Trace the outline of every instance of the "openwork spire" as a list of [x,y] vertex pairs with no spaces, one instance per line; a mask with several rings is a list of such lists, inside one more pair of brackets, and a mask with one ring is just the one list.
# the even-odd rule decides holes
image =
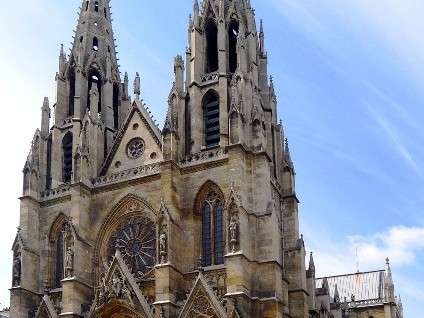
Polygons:
[[110,59],[113,69],[117,71],[118,67],[116,55],[115,46],[113,35],[111,14],[109,4],[109,0],[83,0],[74,39],[72,50],[72,54],[75,58],[79,57],[80,66],[84,68],[89,67],[93,59],[94,54],[102,64],[101,66],[106,76],[106,60]]

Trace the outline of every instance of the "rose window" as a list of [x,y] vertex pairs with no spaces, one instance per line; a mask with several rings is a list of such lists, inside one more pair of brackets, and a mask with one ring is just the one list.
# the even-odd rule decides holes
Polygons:
[[143,140],[143,139],[136,137],[138,138],[134,138],[128,143],[127,148],[127,154],[130,158],[135,159],[140,157],[144,152],[145,148],[145,144]]
[[118,248],[123,258],[128,265],[132,272],[137,277],[144,277],[150,272],[155,265],[156,253],[156,236],[154,224],[153,222],[145,218],[126,221],[121,224],[111,236],[109,240],[107,253],[109,261],[111,261],[115,254],[116,248]]

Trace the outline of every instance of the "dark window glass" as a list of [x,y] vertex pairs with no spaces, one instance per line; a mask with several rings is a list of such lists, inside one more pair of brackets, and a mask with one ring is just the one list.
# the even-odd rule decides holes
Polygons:
[[63,233],[61,232],[57,240],[56,245],[56,287],[58,287],[58,288],[62,287],[63,271]]
[[221,202],[218,201],[215,207],[214,214],[214,248],[215,260],[215,264],[223,264],[224,262],[224,245],[225,245],[223,221],[223,210]]
[[218,30],[216,25],[214,21],[209,19],[206,24],[205,28],[206,38],[206,73],[214,72],[218,70]]
[[207,100],[205,104],[204,110],[205,116],[205,143],[206,147],[211,147],[218,146],[220,141],[220,125],[219,118],[220,114],[219,103],[219,97],[215,96],[216,95],[211,95]]
[[203,255],[203,266],[208,266],[212,265],[212,253],[211,220],[211,207],[209,203],[205,203],[203,211],[202,220],[202,233]]
[[232,21],[228,29],[229,53],[229,69],[232,73],[236,71],[237,67],[237,41],[239,30],[239,25],[237,21]]
[[72,154],[73,142],[72,133],[67,133],[64,138],[62,143],[63,149],[63,181],[67,183],[71,182],[72,174]]

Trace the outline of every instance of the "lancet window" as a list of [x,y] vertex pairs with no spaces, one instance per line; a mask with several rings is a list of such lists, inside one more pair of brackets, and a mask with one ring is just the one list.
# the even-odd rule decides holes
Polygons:
[[206,47],[206,73],[214,72],[218,70],[218,30],[215,21],[209,18],[205,25]]
[[229,63],[229,71],[233,73],[236,71],[237,67],[238,58],[237,53],[237,45],[239,29],[239,23],[235,20],[234,20],[230,22],[228,29],[228,45],[229,53],[228,57]]
[[73,136],[71,132],[68,132],[65,136],[62,141],[63,163],[63,180],[66,184],[67,183],[71,182],[73,169],[72,168],[72,156],[73,140]]
[[206,97],[204,101],[204,121],[205,143],[206,147],[214,147],[219,145],[220,141],[220,120],[219,116],[220,116],[219,98],[218,94],[214,93],[209,93]]
[[222,264],[224,263],[225,241],[224,218],[224,212],[221,198],[212,190],[207,196],[203,205],[202,214],[202,252],[203,266],[208,266]]

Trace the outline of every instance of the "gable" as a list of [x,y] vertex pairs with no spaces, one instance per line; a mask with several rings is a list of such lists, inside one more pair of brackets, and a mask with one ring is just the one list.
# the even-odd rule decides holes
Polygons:
[[102,174],[111,174],[142,166],[156,163],[162,161],[162,154],[161,143],[158,136],[157,127],[153,128],[151,124],[143,113],[139,108],[135,102],[125,124],[123,125],[123,129],[118,136],[106,161],[106,165]]
[[35,316],[35,318],[57,318],[58,316],[55,310],[54,311],[54,307],[50,300],[50,297],[47,295],[46,294],[43,298],[41,303],[39,307]]
[[202,317],[215,318],[222,318],[227,317],[226,313],[224,309],[219,301],[216,297],[204,278],[201,272],[191,292],[179,317],[180,318]]
[[124,311],[130,314],[138,312],[137,317],[154,318],[147,301],[143,295],[129,269],[122,258],[121,253],[117,250],[114,258],[101,281],[100,284],[98,297],[94,299],[87,317],[98,317],[95,312],[99,311],[100,317],[110,317],[111,312],[115,312],[118,308],[120,312]]

